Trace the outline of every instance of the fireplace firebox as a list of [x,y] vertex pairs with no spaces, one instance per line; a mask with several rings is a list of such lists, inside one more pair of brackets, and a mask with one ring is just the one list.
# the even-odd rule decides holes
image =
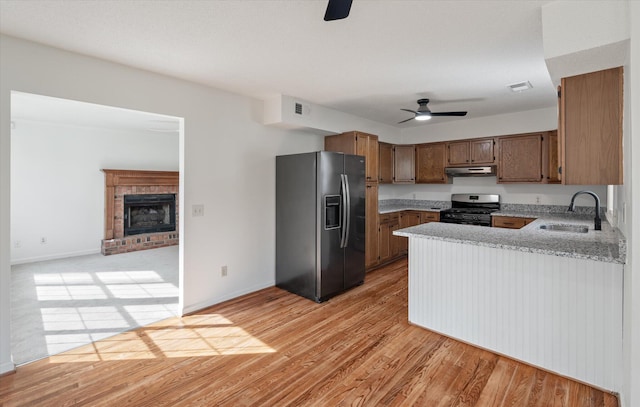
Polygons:
[[150,233],[176,231],[176,211],[175,194],[140,194],[138,195],[124,195],[124,212],[123,216],[124,224],[124,236]]

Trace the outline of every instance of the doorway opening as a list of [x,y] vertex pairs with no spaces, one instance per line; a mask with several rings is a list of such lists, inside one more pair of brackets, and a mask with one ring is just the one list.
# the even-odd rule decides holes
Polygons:
[[[12,352],[14,363],[19,365],[182,313],[182,294],[180,285],[183,262],[179,250],[181,229],[179,225],[182,191],[177,186],[168,194],[140,189],[141,198],[130,200],[128,214],[136,217],[128,230],[131,238],[149,240],[142,251],[127,254],[120,250],[108,256],[101,254],[101,245],[105,240],[105,174],[101,169],[144,170],[179,173],[183,160],[181,148],[183,138],[184,119],[177,117],[19,92],[11,92],[11,300]],[[168,230],[175,245],[157,245],[156,233],[145,228]],[[147,201],[154,194],[160,200],[155,203]]]

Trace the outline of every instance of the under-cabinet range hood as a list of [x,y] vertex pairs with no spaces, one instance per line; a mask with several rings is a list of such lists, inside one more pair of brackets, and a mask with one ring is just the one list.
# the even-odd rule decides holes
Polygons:
[[469,167],[445,167],[445,173],[449,176],[455,177],[470,176],[496,176],[496,166],[477,166]]

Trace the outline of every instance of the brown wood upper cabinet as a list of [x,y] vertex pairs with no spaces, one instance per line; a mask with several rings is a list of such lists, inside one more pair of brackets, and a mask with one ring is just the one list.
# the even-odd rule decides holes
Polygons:
[[394,156],[393,145],[389,144],[390,143],[379,142],[379,183],[390,184],[393,182],[393,168]]
[[545,179],[546,177],[546,183],[553,184],[557,184],[561,182],[559,172],[558,138],[557,131],[553,130],[554,131],[549,131],[543,141],[543,152],[547,152],[543,156],[543,166],[546,170]]
[[415,152],[415,171],[416,183],[448,183],[450,178],[446,176],[444,169],[446,160],[446,143],[442,142],[436,143],[428,143],[416,145]]
[[565,78],[562,78],[559,93],[559,127],[558,131],[560,155],[561,178],[562,184],[581,185],[618,185],[623,183],[622,117],[623,107],[623,67],[609,69]]
[[325,151],[333,151],[364,156],[366,164],[366,182],[378,182],[378,161],[379,157],[378,144],[378,136],[356,131],[352,131],[344,133],[325,137]]
[[393,183],[398,184],[411,184],[415,183],[415,145],[393,145],[394,155],[394,160]]
[[485,138],[483,139],[463,140],[459,141],[447,142],[447,165],[452,166],[472,165],[483,164],[491,164],[495,163],[494,146],[495,142],[493,138]]
[[544,133],[534,133],[532,134],[498,137],[498,156],[497,183],[543,183],[542,155],[542,146]]

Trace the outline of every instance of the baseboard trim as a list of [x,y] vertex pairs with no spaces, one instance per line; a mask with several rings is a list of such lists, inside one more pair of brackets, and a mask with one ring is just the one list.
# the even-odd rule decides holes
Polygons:
[[51,255],[39,256],[14,260],[11,260],[11,265],[16,265],[44,261],[61,259],[65,258],[82,256],[101,253],[100,248],[94,249],[81,251],[58,254]]
[[0,377],[7,375],[12,374],[16,372],[15,365],[11,362],[8,362],[0,364]]
[[275,286],[275,280],[273,281],[267,282],[244,288],[245,289],[240,290],[217,297],[211,300],[201,302],[183,307],[182,311],[182,315],[190,314],[207,308],[223,302],[248,294],[261,290],[266,288]]

